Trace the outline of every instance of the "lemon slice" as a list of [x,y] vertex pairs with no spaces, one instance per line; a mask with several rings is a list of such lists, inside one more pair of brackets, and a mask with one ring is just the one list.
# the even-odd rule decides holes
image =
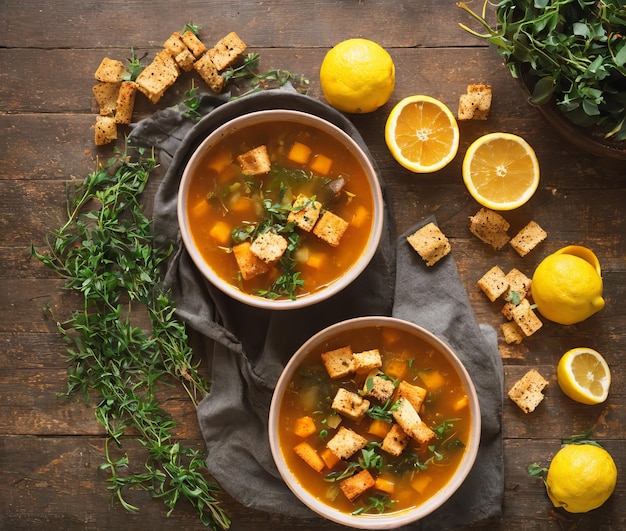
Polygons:
[[530,199],[538,187],[540,175],[539,163],[532,147],[522,138],[514,134],[497,132],[484,135],[472,143],[465,154],[462,168],[463,178],[468,191],[477,202],[484,206],[493,210],[510,210],[520,207]]
[[611,378],[609,367],[604,358],[596,351],[590,348],[580,347],[569,350],[561,357],[557,369],[558,384],[564,393],[572,399],[580,403],[592,405],[604,402],[608,395]]
[[415,95],[403,99],[393,108],[388,117],[385,129],[385,140],[389,150],[397,162],[407,169],[416,173],[428,173],[438,171],[452,161],[457,153],[459,145],[459,130],[455,117],[446,105],[437,99],[423,95]]

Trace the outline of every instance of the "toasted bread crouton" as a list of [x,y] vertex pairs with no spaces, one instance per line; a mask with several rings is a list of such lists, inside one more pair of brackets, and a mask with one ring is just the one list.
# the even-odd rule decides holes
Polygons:
[[485,294],[491,302],[493,302],[510,288],[504,272],[498,265],[494,266],[488,271],[478,280],[477,284],[479,287]]
[[418,442],[423,443],[427,442],[434,437],[434,433],[421,419],[419,415],[411,403],[406,398],[397,400],[398,406],[393,410],[392,415],[394,419],[400,426],[402,430]]
[[208,55],[204,55],[194,62],[193,67],[198,73],[213,92],[217,93],[221,93],[225,83],[224,79],[217,69]]
[[302,441],[293,448],[294,452],[295,453],[312,468],[319,473],[325,468],[325,463],[315,449],[306,441]]
[[271,231],[267,231],[259,235],[251,244],[250,251],[258,258],[268,264],[273,264],[281,258],[287,248],[288,244],[287,240],[282,236]]
[[248,241],[246,241],[234,246],[232,249],[234,255],[240,272],[244,280],[248,280],[260,274],[263,274],[269,271],[270,266],[253,254],[250,249],[252,244]]
[[547,238],[547,232],[538,224],[532,220],[524,227],[511,239],[509,243],[520,256],[524,257],[540,243]]
[[172,33],[168,39],[164,42],[163,47],[170,51],[171,55],[174,57],[186,50],[188,51],[188,47],[183,41],[180,33],[177,31]]
[[348,227],[349,223],[340,217],[329,211],[325,211],[314,227],[312,233],[330,245],[336,247],[339,245],[340,241]]
[[411,246],[420,256],[426,263],[427,267],[433,265],[450,252],[451,248],[450,244],[447,238],[437,226],[432,221],[418,230],[406,238]]
[[153,60],[137,77],[136,82],[139,90],[153,103],[157,103],[161,98],[165,92],[177,79],[179,75],[179,69],[174,59],[169,50],[164,49],[157,53]]
[[265,145],[260,145],[238,156],[237,161],[245,175],[258,175],[266,173],[271,170],[271,162],[267,148]]
[[502,324],[501,329],[504,339],[507,344],[520,344],[523,340],[525,336],[519,327],[515,322],[511,321]]
[[516,301],[516,299],[520,301],[528,296],[531,290],[531,279],[519,270],[515,268],[513,268],[506,274],[505,279],[508,284],[508,287],[506,295],[506,299]]
[[115,122],[115,118],[111,116],[105,116],[97,115],[94,131],[94,141],[96,145],[105,145],[117,140],[117,125]]
[[407,399],[418,413],[427,394],[427,390],[421,387],[409,383],[403,380],[398,386],[398,399]]
[[376,369],[382,366],[382,358],[378,349],[374,349],[355,353],[353,355],[355,372],[368,372],[374,369]]
[[381,449],[391,455],[399,456],[405,448],[410,440],[410,436],[406,434],[398,424],[394,423],[382,442]]
[[189,50],[186,49],[174,56],[174,60],[180,69],[186,72],[191,72],[194,68],[195,58]]
[[221,71],[231,65],[246,49],[246,45],[235,32],[231,32],[216,43],[214,47],[207,52],[213,62],[218,70]]
[[511,301],[507,301],[503,306],[501,310],[501,312],[506,319],[510,321],[513,320],[513,311],[516,307],[517,305],[515,302]]
[[533,334],[542,327],[543,324],[531,308],[528,299],[524,299],[512,310],[513,320],[524,334],[527,337]]
[[322,362],[332,380],[345,377],[354,372],[353,352],[351,346],[347,346],[322,353],[321,356]]
[[198,38],[196,34],[189,30],[187,30],[180,34],[180,38],[194,56],[197,58],[206,52],[207,49],[203,42]]
[[474,84],[467,87],[467,93],[460,95],[458,112],[457,116],[459,120],[487,120],[492,101],[492,90],[491,85],[479,84]]
[[375,480],[368,470],[363,470],[355,475],[341,481],[339,485],[340,489],[349,501],[354,501],[359,496],[371,488],[375,486]]
[[482,241],[490,245],[497,250],[501,249],[505,244],[509,242],[510,238],[507,232],[510,225],[501,215],[489,209],[483,207],[473,216],[469,217],[470,223],[469,228],[471,233],[477,237]]
[[116,124],[129,124],[131,123],[137,89],[137,83],[130,81],[124,81],[121,85],[119,91],[116,104],[115,118]]
[[310,198],[303,194],[299,194],[293,202],[292,209],[288,216],[288,221],[293,223],[301,229],[309,233],[313,228],[319,217],[321,210],[321,203]]
[[124,71],[124,66],[121,61],[112,59],[105,57],[101,62],[94,75],[97,81],[109,83],[121,83]]
[[545,380],[537,370],[531,369],[519,380],[513,386],[508,393],[509,398],[514,402],[526,413],[534,411],[544,397],[542,392],[549,382]]
[[348,428],[341,426],[336,433],[328,442],[325,446],[341,459],[348,459],[367,444],[367,439],[359,434]]
[[363,392],[365,396],[371,396],[381,402],[384,402],[392,397],[395,391],[395,386],[393,381],[387,378],[385,378],[383,374],[378,374],[372,373],[366,380],[363,387]]
[[343,388],[339,388],[331,404],[331,408],[341,414],[351,419],[356,420],[363,418],[370,406],[370,402],[359,395]]
[[118,96],[121,84],[122,83],[118,83],[101,82],[93,86],[92,91],[97,104],[99,108],[99,114],[103,116],[111,116],[115,114]]

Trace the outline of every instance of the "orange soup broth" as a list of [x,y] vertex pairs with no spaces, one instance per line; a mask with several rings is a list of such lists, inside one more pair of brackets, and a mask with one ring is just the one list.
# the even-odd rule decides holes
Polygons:
[[[244,175],[235,157],[261,145],[266,145],[273,165],[300,170],[316,176],[316,183],[322,178],[331,179],[344,178],[345,186],[341,194],[327,207],[350,224],[337,247],[333,247],[310,233],[298,229],[302,250],[297,256],[307,256],[308,260],[299,260],[295,270],[301,271],[300,278],[304,280],[304,286],[297,292],[298,297],[314,292],[335,281],[356,262],[366,247],[373,221],[373,198],[366,175],[354,155],[329,134],[304,124],[289,122],[272,122],[249,126],[226,136],[207,153],[190,181],[188,196],[188,219],[193,240],[206,262],[218,276],[246,293],[256,294],[258,290],[268,289],[279,274],[275,267],[266,273],[245,281],[241,279],[234,256],[228,251],[234,243],[230,238],[219,241],[214,234],[222,235],[241,225],[255,223],[262,219],[262,209],[243,193],[227,207],[228,213],[222,208],[215,208],[206,198],[210,191],[227,187],[242,187],[243,183],[254,181],[253,187],[266,190],[272,173],[256,176]],[[312,149],[305,163],[295,163],[287,157],[295,141]],[[308,196],[316,192],[310,183],[304,182],[293,187],[290,198],[302,193]],[[329,171],[322,176],[313,170],[320,156],[332,160]],[[264,190],[265,196],[275,199],[276,195]],[[217,223],[222,223],[220,232],[213,230]]]
[[[351,513],[369,503],[369,497],[387,495],[395,504],[384,511],[386,515],[421,505],[449,482],[461,462],[470,433],[471,417],[468,397],[457,372],[432,345],[406,331],[391,327],[367,327],[342,333],[309,353],[285,391],[281,405],[278,424],[280,447],[288,467],[307,491],[324,503],[344,513]],[[419,414],[433,431],[447,420],[454,419],[453,429],[441,438],[437,437],[424,446],[412,439],[399,457],[394,457],[379,449],[386,465],[382,473],[369,469],[375,479],[377,475],[393,484],[393,493],[387,493],[371,488],[351,503],[340,490],[337,483],[326,482],[323,476],[346,468],[347,461],[341,461],[331,469],[327,467],[320,473],[316,472],[291,450],[304,439],[294,434],[294,426],[298,417],[309,416],[315,420],[316,432],[305,439],[320,455],[337,430],[328,427],[328,419],[332,417],[331,402],[338,388],[343,387],[354,392],[363,388],[363,377],[335,381],[331,380],[321,362],[321,353],[348,345],[356,352],[378,348],[383,358],[382,372],[404,373],[400,379],[429,390]],[[340,426],[352,429],[370,441],[381,442],[383,438],[367,433],[373,420],[367,415],[358,422],[342,417]],[[420,463],[427,463],[427,470],[422,470],[400,463],[410,453],[418,455]],[[435,460],[428,446],[433,444],[443,457],[441,461]],[[446,446],[452,438],[460,440],[463,445]],[[356,461],[362,452],[356,452],[348,461]],[[380,403],[375,399],[367,397],[372,405]],[[319,437],[323,430],[327,431],[327,437]]]

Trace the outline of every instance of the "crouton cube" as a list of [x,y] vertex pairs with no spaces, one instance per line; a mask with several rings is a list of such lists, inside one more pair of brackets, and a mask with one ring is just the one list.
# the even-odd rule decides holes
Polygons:
[[467,87],[467,93],[460,96],[459,103],[459,107],[457,116],[459,120],[487,120],[492,101],[492,90],[490,85],[478,84],[474,84]]
[[287,240],[282,236],[271,231],[267,231],[259,235],[251,244],[250,250],[255,256],[263,261],[267,264],[273,264],[281,258],[287,248],[288,244]]
[[354,372],[353,350],[350,346],[340,348],[325,352],[321,354],[322,362],[332,380],[345,377]]
[[180,34],[180,38],[193,55],[197,58],[207,51],[207,49],[203,42],[201,41],[193,31],[188,30]]
[[234,32],[230,32],[230,33],[218,41],[212,49],[207,52],[213,62],[218,70],[221,71],[231,65],[246,49],[246,45],[242,39]]
[[531,289],[531,279],[519,270],[514,268],[506,274],[505,279],[508,284],[508,288],[506,296],[506,299],[517,303],[528,296]]
[[519,380],[515,383],[508,393],[509,398],[514,402],[526,413],[534,411],[539,404],[544,399],[543,390],[548,384],[548,381],[544,379],[538,371],[531,369]]
[[513,319],[525,336],[529,336],[533,334],[542,327],[543,324],[531,308],[528,299],[524,299],[512,310]]
[[513,248],[521,257],[525,256],[539,244],[547,238],[547,232],[534,221],[531,221],[523,228],[511,239],[509,243]]
[[175,57],[177,55],[184,51],[188,51],[187,45],[183,41],[180,33],[176,31],[172,33],[168,39],[164,42],[163,47],[171,52],[171,55]]
[[312,417],[308,416],[304,416],[296,419],[295,423],[294,432],[298,436],[304,438],[308,437],[316,432],[317,430],[315,423]]
[[244,174],[247,175],[260,175],[269,172],[271,168],[271,162],[267,148],[265,145],[260,145],[238,156],[237,161],[241,167]]
[[421,387],[409,383],[405,381],[401,381],[398,386],[398,399],[405,399],[409,401],[416,411],[419,411],[427,394],[427,390]]
[[129,124],[131,123],[137,89],[137,83],[130,81],[124,81],[120,86],[116,104],[115,119],[117,124]]
[[347,390],[344,388],[339,388],[331,404],[331,408],[341,414],[353,420],[359,420],[364,416],[369,408],[370,404],[369,400],[365,399],[358,394]]
[[324,176],[328,174],[331,168],[333,161],[332,159],[322,154],[318,154],[314,156],[314,157],[310,165],[310,170],[319,175]]
[[291,147],[288,154],[288,159],[297,164],[303,165],[307,163],[311,155],[312,151],[310,147],[300,142],[295,141]]
[[432,222],[430,222],[406,238],[412,247],[426,263],[427,266],[432,266],[451,251],[451,247],[447,238],[437,226]]
[[519,327],[515,322],[512,321],[501,324],[501,330],[503,334],[505,342],[508,344],[520,344],[523,340],[525,336]]
[[332,451],[335,455],[341,459],[348,459],[367,444],[367,439],[350,429],[342,426],[326,445],[327,448]]
[[306,441],[302,441],[302,442],[295,446],[293,450],[301,459],[317,472],[320,473],[325,467],[325,463],[313,447]]
[[477,284],[492,303],[510,287],[504,272],[498,265],[494,266],[478,280]]
[[112,59],[106,57],[103,58],[94,75],[97,81],[109,83],[121,83],[124,71],[124,66],[121,61]]
[[115,83],[101,82],[92,87],[92,92],[99,108],[99,114],[103,116],[111,116],[115,114],[117,104],[118,94],[120,89],[121,83]]
[[513,319],[513,311],[516,307],[517,305],[515,302],[511,301],[507,301],[503,306],[501,310],[501,312],[506,319],[510,321]]
[[314,227],[312,233],[333,247],[337,247],[349,225],[345,220],[329,211],[325,211]]
[[236,245],[232,249],[243,280],[248,280],[258,275],[269,272],[270,266],[253,254],[250,249],[252,243],[246,241]]
[[97,115],[94,131],[94,141],[96,145],[105,145],[117,140],[117,125],[113,116],[105,116]]
[[469,217],[470,223],[469,228],[471,233],[477,237],[482,241],[490,245],[497,250],[501,249],[510,239],[507,232],[510,225],[501,215],[489,209],[483,207],[473,216]]
[[194,62],[193,67],[198,73],[213,92],[217,93],[221,93],[225,83],[224,79],[219,72],[208,55],[204,55]]
[[157,53],[153,60],[138,76],[136,80],[138,89],[153,103],[157,103],[166,91],[177,79],[179,75],[179,69],[174,60],[171,54],[168,50],[164,49]]
[[315,200],[310,198],[303,194],[299,194],[293,202],[292,209],[288,216],[288,221],[293,223],[301,229],[307,232],[312,230],[320,215],[322,204]]
[[394,456],[399,456],[408,444],[410,437],[399,425],[394,423],[389,431],[383,440],[381,447],[382,450]]
[[186,72],[190,72],[194,69],[194,65],[196,60],[192,53],[187,49],[185,49],[178,54],[174,56],[174,60],[180,69]]
[[405,433],[420,443],[425,443],[432,439],[435,435],[433,431],[422,421],[419,415],[410,402],[406,399],[401,399],[396,402],[397,406],[392,413],[395,420]]
[[391,398],[395,390],[395,385],[392,381],[382,376],[377,374],[368,377],[365,382],[363,390],[367,396],[371,396],[382,402],[384,402],[390,398]]
[[373,349],[356,353],[353,353],[354,367],[355,371],[360,372],[367,372],[382,366],[382,358],[378,349]]
[[368,470],[363,470],[355,475],[341,481],[339,485],[341,490],[348,500],[353,501],[359,496],[371,488],[375,486],[375,480]]

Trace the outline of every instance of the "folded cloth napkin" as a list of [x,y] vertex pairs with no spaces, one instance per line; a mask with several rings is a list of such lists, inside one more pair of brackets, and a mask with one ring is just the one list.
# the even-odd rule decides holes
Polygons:
[[338,321],[364,315],[393,315],[420,324],[446,340],[464,361],[478,389],[483,420],[483,432],[477,465],[459,493],[434,514],[418,524],[425,529],[455,526],[500,514],[503,488],[501,435],[502,369],[493,329],[482,329],[477,325],[451,255],[433,268],[427,269],[402,237],[396,241],[391,212],[386,206],[383,235],[378,251],[365,271],[343,292],[312,307],[289,311],[269,311],[249,307],[231,299],[206,281],[195,268],[181,241],[177,224],[176,201],[179,181],[186,162],[195,148],[209,132],[237,115],[269,108],[293,109],[320,115],[348,133],[370,154],[357,130],[345,116],[325,104],[287,88],[258,93],[228,103],[225,96],[203,96],[200,111],[205,117],[196,124],[184,116],[184,110],[173,108],[160,111],[134,125],[129,138],[131,145],[157,148],[165,174],[155,197],[154,210],[154,238],[177,242],[177,251],[168,264],[165,280],[176,303],[178,316],[188,324],[190,339],[196,351],[206,356],[211,368],[211,391],[199,404],[197,415],[208,451],[207,468],[223,489],[245,506],[296,517],[316,517],[293,496],[280,477],[272,459],[267,436],[268,411],[273,389],[282,369],[292,353],[314,333]]

